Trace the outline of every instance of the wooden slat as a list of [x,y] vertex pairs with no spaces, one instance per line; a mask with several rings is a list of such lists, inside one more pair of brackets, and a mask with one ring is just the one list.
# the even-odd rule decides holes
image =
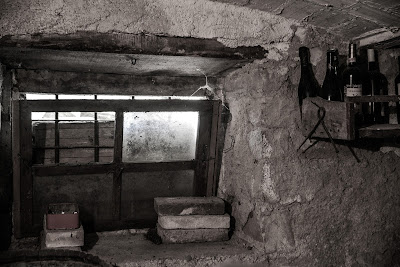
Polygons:
[[113,219],[119,221],[121,218],[121,197],[122,179],[122,175],[123,167],[121,166],[122,160],[122,155],[123,133],[123,124],[124,119],[123,112],[116,112],[115,117],[115,127],[114,150],[114,158],[113,162],[115,163],[115,167],[113,175],[112,201],[113,211]]
[[33,172],[35,176],[52,176],[73,175],[96,174],[106,173],[111,172],[117,167],[123,168],[124,172],[153,172],[166,171],[187,170],[191,170],[195,169],[197,161],[183,161],[181,162],[168,162],[146,163],[126,163],[120,164],[110,163],[100,164],[100,163],[73,165],[57,165],[47,166],[37,165],[33,166]]
[[221,57],[237,59],[262,59],[268,51],[260,46],[250,47],[251,46],[229,47],[226,46],[216,39],[192,38],[188,38],[165,36],[160,36],[148,34],[116,33],[117,32],[107,33],[78,31],[69,34],[41,33],[7,36],[0,38],[0,46],[47,48],[62,50],[71,50],[100,51],[114,54],[117,50],[120,53],[130,53],[162,55],[191,56],[214,57]]
[[[105,74],[89,73],[67,72],[36,70],[30,70],[16,69],[16,79],[20,92],[45,93],[78,94],[105,94],[128,95],[147,95],[180,96],[189,96],[201,86],[205,84],[205,77],[185,77],[161,76],[143,76],[125,75]],[[211,84],[217,84],[217,79],[209,76],[208,81]]]
[[86,145],[82,145],[80,146],[78,142],[78,144],[74,143],[74,145],[62,146],[62,145],[57,147],[53,146],[34,146],[33,149],[45,150],[48,149],[57,149],[55,148],[62,149],[95,149],[93,148],[105,149],[109,148],[113,149],[115,147],[113,146],[108,146],[102,145],[104,146]]
[[231,68],[235,68],[241,66],[249,60],[239,59],[216,58],[206,57],[182,56],[149,55],[139,54],[120,54],[93,52],[41,49],[0,47],[0,60],[9,67],[19,69],[69,71],[96,73],[128,74],[133,75],[156,75],[179,76],[204,76],[198,69],[207,71],[208,76],[215,76]]
[[122,165],[124,170],[124,172],[149,172],[170,171],[187,170],[194,169],[196,165],[196,160],[191,160],[193,161],[186,161],[168,162],[146,163],[125,163]]
[[212,121],[211,134],[210,141],[209,162],[207,178],[207,196],[215,196],[217,192],[217,180],[216,165],[218,161],[218,150],[217,152],[218,144],[218,136],[219,126],[221,119],[222,106],[220,101],[218,102],[214,102],[213,108]]
[[97,174],[113,172],[115,165],[111,163],[107,164],[98,164],[76,165],[56,165],[50,166],[52,165],[45,166],[37,165],[32,167],[34,176],[36,177],[45,176],[51,176],[74,175]]
[[400,136],[400,125],[398,124],[375,124],[377,125],[366,126],[368,127],[363,127],[358,129],[359,138],[387,138],[396,137]]
[[203,100],[199,101],[187,100],[95,100],[97,101],[89,100],[60,100],[56,101],[46,100],[26,100],[21,102],[21,106],[25,109],[27,109],[33,112],[47,112],[76,111],[87,112],[116,111],[134,111],[139,112],[162,111],[206,111],[212,109],[212,101]]
[[[12,180],[13,182],[12,173],[12,167],[13,163],[12,152],[11,111],[12,77],[10,71],[6,71],[5,67],[0,64],[0,112],[1,116],[0,121],[0,184],[3,194],[0,195],[0,213],[8,214],[12,205]],[[0,229],[0,233],[8,234],[6,229]],[[3,219],[8,221],[8,218]]]
[[18,238],[22,238],[21,223],[21,164],[20,153],[21,149],[20,144],[20,112],[19,101],[14,100],[12,103],[12,138],[12,147],[13,169],[13,207],[14,235]]
[[95,156],[95,162],[99,162],[99,147],[98,149],[100,136],[99,129],[99,123],[97,119],[97,113],[95,113],[94,133],[94,137],[95,153],[94,158]]
[[199,121],[197,142],[196,157],[197,162],[195,172],[194,186],[193,191],[195,196],[206,196],[207,192],[207,186],[208,164],[208,159],[210,148],[210,135],[212,124],[212,112],[199,112]]
[[20,192],[21,202],[20,206],[21,218],[21,233],[27,235],[32,231],[31,227],[33,222],[32,220],[33,204],[33,189],[32,168],[31,170],[32,162],[32,129],[31,124],[30,115],[29,111],[20,108],[20,152],[21,158],[20,167],[21,171],[20,176]]
[[356,103],[377,102],[400,102],[400,96],[398,95],[378,95],[374,96],[360,96],[350,97],[346,97],[345,102]]
[[55,112],[55,118],[54,133],[54,138],[55,144],[54,142],[55,150],[55,163],[59,163],[60,161],[60,152],[59,148],[60,144],[60,132],[58,118],[58,112]]
[[[318,97],[313,98],[305,98],[303,104],[303,116],[302,120],[304,136],[307,136],[317,123],[319,119],[318,116],[318,106],[324,107],[326,111],[324,121],[327,128],[333,139],[351,140],[355,139],[354,111],[353,104],[344,102],[332,101],[328,101]],[[323,128],[322,124],[320,124],[312,137],[328,138],[328,137]]]

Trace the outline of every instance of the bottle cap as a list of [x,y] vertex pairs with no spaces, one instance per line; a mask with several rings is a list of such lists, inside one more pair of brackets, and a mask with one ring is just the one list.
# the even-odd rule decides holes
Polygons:
[[299,48],[299,54],[302,66],[303,65],[307,65],[309,62],[310,55],[309,48],[303,46]]

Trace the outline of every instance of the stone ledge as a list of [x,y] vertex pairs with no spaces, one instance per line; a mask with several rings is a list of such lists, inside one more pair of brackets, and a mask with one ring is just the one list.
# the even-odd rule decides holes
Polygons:
[[172,197],[168,198],[154,198],[154,206],[155,210],[158,215],[223,215],[225,212],[225,204],[223,200],[217,197]]
[[158,223],[162,228],[167,229],[198,229],[205,228],[214,229],[219,228],[228,229],[230,226],[230,216],[227,214],[223,215],[198,215],[176,216],[158,216]]
[[157,226],[157,233],[161,238],[163,243],[184,243],[207,242],[211,242],[226,241],[230,239],[228,233],[229,229],[166,229],[162,228],[158,223]]

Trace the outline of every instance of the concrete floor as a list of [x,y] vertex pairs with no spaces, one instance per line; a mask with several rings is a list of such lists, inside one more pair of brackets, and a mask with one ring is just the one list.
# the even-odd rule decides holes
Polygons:
[[[158,245],[147,239],[145,233],[141,231],[129,230],[107,232],[85,235],[85,246],[81,248],[85,253],[98,257],[103,261],[113,266],[138,266],[142,267],[159,266],[219,266],[224,267],[233,266],[268,266],[268,258],[262,256],[241,240],[234,237],[230,240],[225,242],[194,243],[186,244],[160,244]],[[40,242],[38,238],[29,238],[14,241],[8,252],[15,252],[20,251],[24,253],[28,250],[33,251],[40,251]]]

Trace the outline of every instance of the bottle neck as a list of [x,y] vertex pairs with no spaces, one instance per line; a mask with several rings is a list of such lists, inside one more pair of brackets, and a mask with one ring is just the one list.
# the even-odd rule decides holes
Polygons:
[[350,43],[349,46],[348,60],[347,61],[348,66],[355,66],[356,64],[356,45],[352,43]]
[[377,66],[375,56],[375,50],[373,49],[368,49],[367,51],[368,65],[368,69],[369,71],[373,71],[377,70]]
[[327,53],[327,73],[330,72],[332,72],[336,74],[338,63],[338,59],[337,52],[336,50],[332,51],[332,50]]
[[305,64],[301,64],[301,74],[302,76],[306,76],[310,75],[311,71],[312,71],[311,64],[309,63]]
[[399,68],[398,72],[400,75],[400,56],[398,56],[397,60],[398,58],[398,64]]
[[368,71],[376,71],[377,69],[377,65],[375,61],[371,61],[373,62],[368,62]]

